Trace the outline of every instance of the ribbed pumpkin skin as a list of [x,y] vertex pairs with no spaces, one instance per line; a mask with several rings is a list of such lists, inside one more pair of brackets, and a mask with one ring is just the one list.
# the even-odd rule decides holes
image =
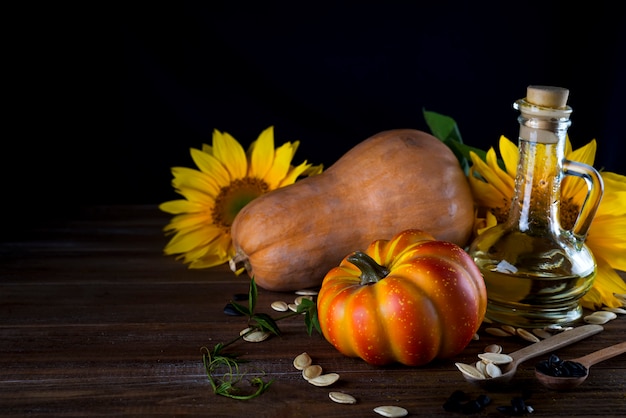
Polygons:
[[319,286],[327,272],[352,251],[365,248],[374,240],[392,236],[405,229],[419,229],[428,232],[438,240],[449,241],[461,246],[467,244],[473,227],[474,209],[471,192],[466,178],[455,156],[447,146],[428,133],[411,129],[397,129],[378,133],[355,146],[321,174],[303,179],[291,185],[274,190],[254,200],[244,207],[236,217],[231,228],[231,234],[237,254],[231,262],[232,269],[236,260],[245,262],[248,275],[255,278],[257,285],[268,290],[287,291]]
[[[482,323],[487,305],[487,295],[482,274],[469,255],[461,248],[453,243],[434,240],[432,236],[418,230],[405,230],[388,240],[375,240],[365,252],[372,262],[384,268],[384,272],[378,271],[372,275],[368,270],[371,264],[363,263],[364,258],[353,259],[349,256],[343,259],[340,265],[330,270],[324,279],[317,299],[318,317],[323,335],[335,348],[346,356],[359,357],[371,364],[382,365],[396,362],[411,366],[425,365],[436,358],[449,358],[458,354],[467,346]],[[375,277],[375,281],[361,279]]]

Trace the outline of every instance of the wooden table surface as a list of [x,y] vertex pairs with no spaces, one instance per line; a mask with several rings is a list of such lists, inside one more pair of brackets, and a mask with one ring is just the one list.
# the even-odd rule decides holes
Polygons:
[[[283,334],[260,343],[238,342],[232,349],[241,354],[253,377],[259,370],[275,381],[267,392],[254,400],[238,401],[213,394],[203,368],[201,348],[232,339],[246,326],[245,318],[224,314],[224,307],[235,295],[248,292],[249,278],[232,274],[226,266],[205,270],[190,270],[182,263],[161,253],[166,240],[161,229],[170,218],[153,206],[94,207],[80,212],[72,220],[51,222],[0,242],[0,416],[48,415],[53,416],[111,415],[244,417],[377,417],[373,409],[381,405],[397,405],[409,410],[409,416],[463,416],[444,411],[443,403],[454,390],[463,390],[471,399],[485,393],[493,400],[478,416],[504,416],[496,407],[509,405],[512,398],[524,394],[534,410],[533,416],[626,416],[626,354],[592,366],[590,378],[580,387],[563,393],[544,389],[534,378],[533,365],[546,356],[524,362],[512,383],[489,391],[464,381],[453,362],[473,362],[488,343],[499,343],[507,353],[531,344],[517,337],[494,337],[480,330],[480,337],[454,359],[438,360],[421,367],[390,366],[373,367],[358,359],[343,357],[318,334],[308,335],[299,316],[279,322]],[[562,358],[574,358],[626,339],[626,316],[622,316],[604,325],[604,331],[574,345],[555,351]],[[331,387],[316,387],[306,382],[292,364],[294,357],[305,351],[326,371],[339,373],[341,379]],[[275,293],[259,289],[258,311],[276,314],[269,306],[275,300],[293,301],[295,294]],[[358,401],[353,406],[333,403],[327,395],[333,390],[352,394]]]

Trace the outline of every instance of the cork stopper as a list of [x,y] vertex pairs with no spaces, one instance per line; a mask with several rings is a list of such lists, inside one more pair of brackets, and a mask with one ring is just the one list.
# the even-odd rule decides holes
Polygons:
[[545,86],[532,85],[527,87],[527,94],[526,101],[531,104],[547,108],[562,109],[566,108],[569,92],[569,90],[561,87]]

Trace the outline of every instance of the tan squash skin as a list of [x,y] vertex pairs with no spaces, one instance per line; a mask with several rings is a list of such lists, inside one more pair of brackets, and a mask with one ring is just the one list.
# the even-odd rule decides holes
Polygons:
[[433,235],[437,240],[450,241],[463,247],[469,239],[473,227],[474,210],[471,192],[466,178],[455,156],[448,147],[428,133],[410,129],[397,129],[379,133],[356,145],[321,174],[303,179],[289,186],[277,189],[256,199],[244,207],[234,220],[231,232],[237,255],[229,262],[233,271],[244,266],[257,285],[268,290],[287,291],[319,286],[327,272],[338,264],[350,252],[367,248],[370,243],[379,239],[388,239],[405,229],[421,229]]

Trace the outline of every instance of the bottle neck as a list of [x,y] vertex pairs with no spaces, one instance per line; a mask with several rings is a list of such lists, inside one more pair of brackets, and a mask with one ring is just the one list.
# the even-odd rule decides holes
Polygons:
[[558,114],[530,114],[521,108],[521,115],[518,119],[520,124],[519,147],[519,159],[515,183],[515,194],[511,205],[508,222],[510,227],[514,227],[522,232],[537,235],[557,234],[561,228],[559,220],[559,205],[561,180],[563,175],[563,166],[567,129],[570,125],[569,117]]

